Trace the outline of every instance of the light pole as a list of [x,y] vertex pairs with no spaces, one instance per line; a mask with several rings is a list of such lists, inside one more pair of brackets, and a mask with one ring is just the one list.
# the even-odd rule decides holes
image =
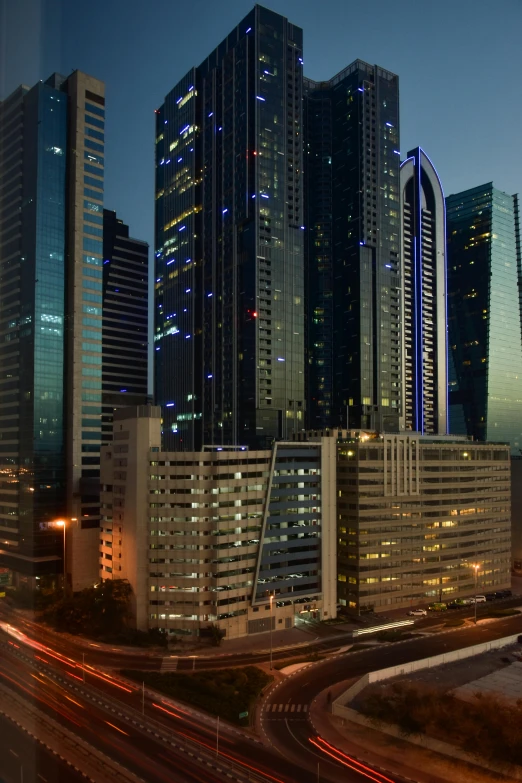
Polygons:
[[273,623],[272,614],[273,600],[274,596],[272,593],[270,596],[270,672],[272,669],[272,631]]
[[477,620],[477,588],[478,574],[479,564],[473,564],[474,573],[475,577],[475,592],[474,615],[474,623],[476,626]]
[[58,526],[63,527],[63,587],[64,597],[66,596],[67,582],[66,556],[66,524],[65,520],[58,520],[54,523]]

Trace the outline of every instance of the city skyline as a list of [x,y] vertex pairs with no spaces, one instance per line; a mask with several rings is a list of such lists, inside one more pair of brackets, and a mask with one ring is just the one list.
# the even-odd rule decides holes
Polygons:
[[[462,2],[456,7],[448,3],[423,9],[421,35],[408,37],[408,46],[396,46],[418,9],[415,3],[405,0],[392,7],[380,1],[372,17],[371,36],[364,8],[353,8],[337,0],[323,2],[321,16],[316,18],[314,3],[274,0],[266,5],[305,30],[305,75],[315,80],[328,79],[358,57],[399,74],[401,87],[401,135],[403,152],[421,144],[435,162],[447,196],[493,179],[499,188],[509,193],[520,192],[522,180],[522,161],[517,152],[515,132],[522,122],[522,101],[513,98],[521,93],[517,80],[522,64],[517,32],[522,23],[522,6],[514,0],[505,0],[496,8],[502,34],[492,32],[486,2]],[[25,36],[15,52],[7,46],[4,62],[0,61],[0,90],[4,98],[21,82],[32,84],[56,70],[67,75],[75,67],[105,81],[110,99],[107,121],[107,143],[111,161],[107,168],[105,206],[122,214],[136,235],[153,244],[153,183],[154,112],[170,89],[186,72],[188,65],[201,61],[253,7],[251,0],[232,0],[212,14],[204,0],[175,11],[166,1],[149,12],[136,0],[126,3],[122,20],[123,3],[115,1],[109,10],[98,0],[81,10],[75,3],[64,9],[61,0],[21,0],[11,8],[3,8],[14,39]],[[97,46],[87,34],[93,16],[100,15],[105,24],[97,30]],[[34,6],[49,11],[45,25],[39,23],[40,14],[29,13]],[[174,48],[168,44],[173,29],[184,29]],[[480,114],[478,108],[486,93],[489,101],[487,114]],[[488,62],[495,62],[495,70],[484,65],[483,51],[488,50]]]

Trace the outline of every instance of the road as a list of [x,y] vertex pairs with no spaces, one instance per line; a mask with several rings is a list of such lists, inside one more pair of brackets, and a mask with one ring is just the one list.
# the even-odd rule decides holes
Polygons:
[[[75,642],[37,623],[15,615],[0,600],[0,617],[6,621],[10,621],[41,642],[49,645],[62,654],[80,661],[85,655],[85,662],[92,665],[122,669],[160,670],[163,659],[168,653],[160,654],[152,652],[137,653],[132,647],[127,651],[121,648],[103,649],[95,642],[84,644]],[[230,654],[224,654],[222,650],[226,651],[226,645],[213,655],[172,656],[176,661],[177,670],[199,670],[244,665],[252,665],[268,661],[269,653],[266,648],[269,643],[267,638],[263,643],[265,649],[259,653],[253,652]],[[288,649],[273,652],[273,661],[279,661],[294,656],[305,656],[315,653],[329,652],[350,641],[352,636],[349,632],[331,637],[326,636],[319,641],[300,646],[294,650]],[[415,630],[426,630],[449,619],[473,617],[473,606],[465,609],[451,610],[446,612],[430,614],[427,618],[415,619]],[[478,619],[494,608],[506,608],[521,605],[522,599],[519,595],[510,598],[478,605],[477,610]],[[404,615],[396,616],[390,619],[407,619],[406,611]],[[385,623],[387,619],[383,617],[381,622]]]
[[10,720],[0,715],[0,731],[1,741],[0,764],[0,778],[7,783],[57,783],[86,783],[85,778],[65,762],[41,745],[36,743],[30,736],[20,729]]
[[361,676],[368,672],[428,657],[504,636],[522,633],[522,616],[516,616],[474,627],[377,647],[337,656],[318,663],[284,681],[275,691],[273,697],[268,696],[262,715],[262,726],[273,747],[289,760],[300,764],[310,771],[317,768],[318,759],[322,755],[321,772],[327,779],[339,782],[352,779],[339,773],[339,767],[329,762],[310,741],[315,735],[305,717],[310,705],[320,692],[346,679]]

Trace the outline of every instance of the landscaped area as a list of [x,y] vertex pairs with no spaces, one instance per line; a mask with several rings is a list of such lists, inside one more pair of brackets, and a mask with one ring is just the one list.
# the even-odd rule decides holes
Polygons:
[[[206,671],[191,673],[171,672],[163,673],[126,670],[122,672],[125,676],[160,692],[172,698],[197,707],[237,725],[247,726],[256,700],[264,689],[272,680],[272,676],[253,666],[236,668]],[[244,713],[248,714],[241,718]]]

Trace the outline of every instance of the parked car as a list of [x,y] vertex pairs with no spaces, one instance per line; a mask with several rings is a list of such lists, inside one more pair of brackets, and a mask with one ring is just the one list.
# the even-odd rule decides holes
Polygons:
[[495,592],[489,592],[485,594],[486,600],[487,601],[491,601],[496,599],[496,597],[497,597]]
[[410,616],[427,616],[427,611],[423,609],[417,608],[419,609],[413,609],[408,612],[409,617]]
[[510,589],[505,589],[500,591],[502,593],[503,597],[511,597],[512,595],[512,590]]
[[502,598],[507,597],[504,595],[504,591],[496,591],[495,593],[495,597],[498,598]]
[[455,600],[448,602],[447,607],[449,609],[460,609],[464,608],[464,605],[461,600]]
[[447,609],[447,604],[443,602],[434,602],[428,606],[428,610],[431,611],[446,611]]
[[487,601],[485,600],[487,600],[485,595],[477,595],[474,600],[475,600],[476,603],[482,603]]

